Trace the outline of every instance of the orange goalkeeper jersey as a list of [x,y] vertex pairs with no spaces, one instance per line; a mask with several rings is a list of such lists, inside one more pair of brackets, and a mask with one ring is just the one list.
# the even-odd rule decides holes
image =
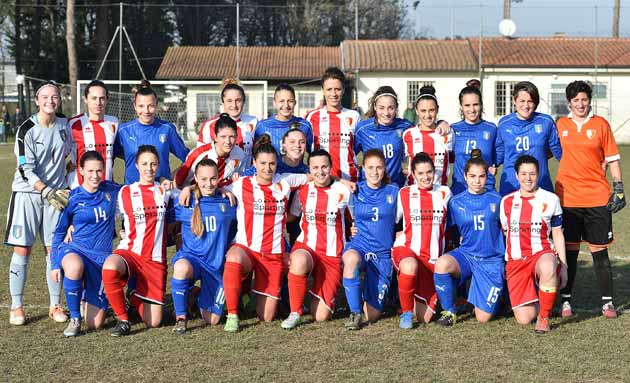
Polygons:
[[576,123],[570,116],[560,118],[557,123],[558,134],[562,148],[563,155],[560,161],[556,182],[556,193],[559,197],[563,207],[590,207],[605,206],[609,198],[611,191],[605,172],[601,165],[605,162],[611,162],[620,159],[619,151],[609,124],[605,119],[591,113],[582,124]]

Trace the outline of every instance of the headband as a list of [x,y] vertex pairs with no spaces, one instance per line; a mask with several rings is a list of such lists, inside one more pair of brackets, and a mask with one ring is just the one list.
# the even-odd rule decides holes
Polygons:
[[425,98],[431,98],[435,100],[437,104],[437,99],[435,95],[427,93],[423,94],[418,95],[415,101],[416,105],[420,99]]
[[380,98],[380,97],[387,96],[393,97],[396,101],[397,103],[398,99],[397,96],[395,94],[389,93],[383,93],[378,95],[374,98],[374,102]]
[[46,87],[49,86],[51,86],[55,88],[60,92],[60,89],[58,85],[55,81],[54,81],[51,80],[46,82],[39,87],[36,92],[35,97],[37,97],[41,90]]

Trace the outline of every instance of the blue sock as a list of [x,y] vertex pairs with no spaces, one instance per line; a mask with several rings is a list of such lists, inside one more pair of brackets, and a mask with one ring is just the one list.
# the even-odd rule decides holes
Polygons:
[[187,312],[187,304],[189,289],[189,279],[179,279],[171,278],[171,289],[173,302],[176,316],[186,316]]
[[67,277],[63,277],[63,282],[66,300],[66,303],[70,312],[70,318],[81,318],[80,307],[83,290],[82,281],[81,279],[77,280],[70,279]]
[[351,313],[361,313],[361,301],[360,284],[360,280],[358,276],[353,278],[343,278],[343,284],[346,295],[347,300]]
[[52,263],[51,262],[51,253],[47,253],[45,259],[46,257],[46,276],[49,294],[50,304],[50,308],[61,304],[61,291],[62,287],[61,282],[56,282],[52,279],[51,274]]
[[456,287],[455,282],[452,276],[448,273],[443,274],[435,272],[434,275],[434,281],[438,298],[443,309],[452,313],[456,312],[455,311],[454,306],[454,299]]
[[21,256],[15,253],[13,253],[10,264],[9,282],[10,292],[12,298],[11,309],[15,309],[23,306],[22,300],[24,288],[25,287],[28,268],[29,256]]

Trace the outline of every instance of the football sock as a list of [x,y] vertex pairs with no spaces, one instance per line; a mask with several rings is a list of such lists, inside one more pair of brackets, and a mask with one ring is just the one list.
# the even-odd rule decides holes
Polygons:
[[49,294],[50,302],[50,308],[60,304],[61,298],[61,282],[57,282],[52,279],[51,274],[51,268],[52,266],[50,253],[46,255],[46,276]]
[[539,286],[539,307],[540,305],[539,317],[545,318],[549,318],[557,295],[557,291],[556,287]]
[[130,320],[126,309],[124,292],[123,290],[124,284],[121,280],[119,273],[115,270],[103,269],[102,273],[103,287],[108,300],[116,316],[120,320]]
[[343,278],[343,284],[349,308],[352,313],[361,313],[361,305],[360,282],[359,276],[351,278]]
[[290,299],[290,308],[291,312],[296,312],[301,315],[304,313],[302,307],[304,302],[305,296],[307,289],[307,285],[308,277],[305,275],[297,275],[290,272],[288,274],[289,295]]
[[400,273],[398,277],[398,289],[401,309],[403,313],[404,312],[413,311],[414,307],[414,295],[416,283],[416,275],[411,275]]
[[571,302],[572,287],[574,282],[577,270],[577,262],[579,250],[566,250],[567,266],[567,274],[568,276],[566,286],[560,290],[560,294],[562,302]]
[[224,268],[223,282],[227,309],[228,314],[238,314],[238,309],[241,292],[241,283],[242,265],[235,262],[226,262]]
[[22,301],[23,293],[26,282],[29,257],[27,256],[23,256],[13,253],[10,264],[9,273],[9,281],[10,293],[12,298],[11,309],[21,308],[23,304]]
[[171,288],[172,296],[175,312],[177,317],[186,317],[187,311],[187,305],[189,288],[189,284],[190,284],[188,279],[181,279],[171,278]]
[[607,248],[593,253],[592,253],[594,269],[601,293],[602,303],[604,304],[612,302],[613,288],[611,264],[609,258]]
[[74,280],[64,276],[63,283],[67,306],[70,313],[70,318],[81,318],[81,314],[80,310],[81,300],[83,289],[82,279]]
[[438,298],[443,309],[452,313],[456,312],[455,311],[454,306],[454,293],[456,288],[454,280],[452,276],[448,273],[440,273],[434,272],[434,281],[437,294]]

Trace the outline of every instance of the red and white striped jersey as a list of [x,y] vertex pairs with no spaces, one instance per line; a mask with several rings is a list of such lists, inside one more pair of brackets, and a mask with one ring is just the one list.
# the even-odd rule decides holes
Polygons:
[[442,254],[444,247],[444,236],[447,217],[447,206],[452,194],[448,187],[434,185],[433,190],[422,190],[416,185],[404,186],[399,192],[397,211],[397,222],[403,217],[403,234],[398,236],[395,241],[394,247],[401,246],[407,247],[420,257],[427,259],[434,264]]
[[434,185],[447,185],[450,170],[449,165],[453,162],[452,158],[453,146],[453,138],[452,131],[448,135],[442,136],[438,133],[434,131],[424,131],[418,126],[406,130],[403,134],[403,138],[405,154],[408,158],[409,173],[408,180],[408,186],[415,183],[410,165],[413,158],[418,152],[424,152],[430,156],[434,163],[435,169],[435,176]]
[[298,189],[297,196],[293,201],[290,211],[292,215],[301,216],[300,224],[301,232],[296,241],[308,247],[318,254],[330,257],[341,257],[345,243],[345,214],[350,198],[350,192],[346,186],[336,180],[329,187],[316,187],[312,181]]
[[[252,157],[252,152],[254,140],[254,131],[258,121],[257,117],[249,115],[242,114],[239,118],[235,120],[237,127],[237,132],[236,145],[240,147],[245,153],[245,167],[249,167],[251,165]],[[208,143],[213,143],[215,135],[214,128],[219,118],[219,114],[203,123],[199,133],[197,145],[198,147]]]
[[[103,120],[99,121],[95,121],[89,120],[87,112],[76,116],[72,118],[67,122],[72,135],[72,140],[71,161],[78,167],[81,156],[87,151],[96,151],[100,153],[105,161],[105,168],[103,179],[113,181],[113,148],[118,126],[118,120],[116,117],[105,115]],[[83,183],[83,178],[78,170],[68,173],[67,180],[68,184],[73,189],[77,187]]]
[[330,112],[324,107],[308,114],[306,118],[311,124],[313,128],[313,150],[324,149],[331,155],[332,161],[332,175],[355,182],[358,180],[358,170],[356,164],[356,157],[354,151],[354,135],[356,126],[360,118],[359,114],[354,110],[343,108],[341,112]]
[[284,231],[289,198],[291,191],[308,182],[308,176],[303,174],[276,174],[270,186],[257,183],[256,176],[241,177],[231,185],[227,185],[225,189],[232,192],[238,200],[237,215],[238,226],[235,242],[248,248],[253,251],[265,254],[283,254],[285,250]]
[[232,182],[231,176],[235,173],[241,173],[245,168],[245,153],[239,147],[234,146],[227,157],[219,157],[213,144],[208,143],[198,147],[189,153],[185,161],[176,173],[174,178],[178,188],[194,183],[194,172],[197,165],[201,160],[208,158],[213,160],[217,163],[218,171],[219,187],[222,187]]
[[551,228],[562,225],[562,210],[559,198],[554,194],[539,187],[534,196],[530,197],[522,197],[519,190],[507,195],[502,198],[500,209],[500,217],[502,226],[506,234],[506,252],[505,257],[506,261],[519,259],[536,255],[541,252],[548,252],[553,251],[553,246],[550,240]]
[[126,236],[118,245],[118,249],[131,251],[143,258],[157,262],[166,263],[166,220],[167,206],[171,197],[171,193],[167,191],[157,183],[153,185],[141,185],[137,182],[123,186],[118,195],[118,209],[123,214],[124,224],[127,231]]

